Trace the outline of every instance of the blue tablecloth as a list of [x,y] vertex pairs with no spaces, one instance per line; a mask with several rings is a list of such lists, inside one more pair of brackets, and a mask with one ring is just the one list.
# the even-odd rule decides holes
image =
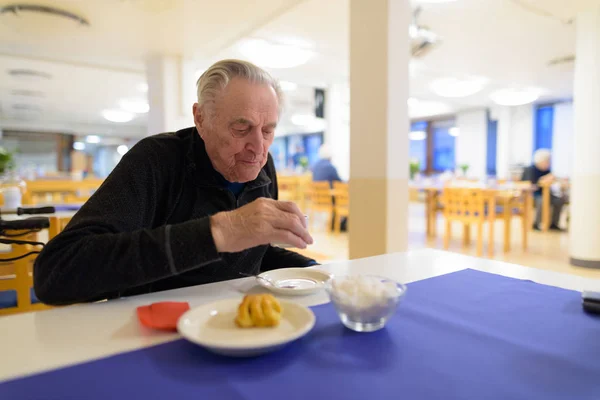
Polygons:
[[386,328],[374,333],[355,333],[343,328],[330,304],[314,307],[318,322],[310,335],[276,353],[253,359],[230,359],[213,355],[194,345],[181,340],[0,384],[0,399],[90,399],[254,399],[258,400],[281,399],[503,399],[551,400],[555,399],[600,400],[600,319],[583,313],[579,293],[562,289],[470,270],[455,273],[410,284],[405,301]]

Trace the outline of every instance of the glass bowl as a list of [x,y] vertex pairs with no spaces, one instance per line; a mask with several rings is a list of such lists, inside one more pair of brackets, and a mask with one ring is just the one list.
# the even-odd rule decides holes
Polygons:
[[[405,294],[407,289],[405,285],[380,276],[368,275],[350,275],[346,276],[335,276],[328,280],[325,287],[342,323],[351,330],[359,332],[372,332],[383,328],[389,319],[393,315]],[[379,286],[379,282],[384,284]]]

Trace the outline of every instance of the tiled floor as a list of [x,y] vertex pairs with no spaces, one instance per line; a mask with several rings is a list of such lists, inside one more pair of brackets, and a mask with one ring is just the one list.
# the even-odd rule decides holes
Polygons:
[[[503,222],[499,221],[495,224],[495,252],[494,259],[532,267],[600,279],[600,270],[575,267],[569,264],[569,234],[549,232],[548,233],[530,232],[529,239],[529,246],[527,251],[522,250],[520,219],[514,218],[512,227],[511,250],[508,254],[503,252]],[[325,232],[324,227],[320,229],[317,227],[311,230],[316,243],[304,253],[323,262],[331,262],[337,260],[344,260],[348,258],[348,239],[346,234],[336,235]],[[443,249],[443,235],[444,229],[442,216],[438,220],[438,238],[428,239],[425,234],[425,224],[424,205],[420,203],[411,203],[409,210],[409,249],[430,248]],[[449,250],[475,256],[475,247],[476,233],[474,228],[471,236],[472,240],[471,246],[463,249],[462,242],[462,226],[456,224],[453,229],[453,238]],[[487,225],[484,229],[484,237],[487,244]],[[488,251],[484,247],[484,252]]]

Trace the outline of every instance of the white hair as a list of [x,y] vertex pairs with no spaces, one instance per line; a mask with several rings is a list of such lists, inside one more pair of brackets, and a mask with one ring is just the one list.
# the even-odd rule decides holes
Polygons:
[[252,83],[269,85],[275,92],[277,96],[279,105],[279,111],[281,112],[283,101],[283,93],[277,80],[272,77],[269,73],[257,66],[247,61],[231,59],[225,59],[217,62],[208,68],[200,77],[197,82],[197,92],[198,104],[201,106],[214,99],[217,94],[227,86],[231,79],[238,77],[248,80]]
[[330,148],[325,144],[323,144],[319,149],[319,158],[329,160],[333,157],[332,156]]
[[539,149],[534,152],[533,159],[535,165],[546,162],[550,162],[551,158],[551,151],[548,149]]

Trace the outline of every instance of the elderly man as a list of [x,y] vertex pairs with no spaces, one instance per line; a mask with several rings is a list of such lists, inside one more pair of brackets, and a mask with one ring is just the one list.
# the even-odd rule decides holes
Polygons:
[[[543,183],[549,183],[555,179],[550,170],[551,162],[551,152],[547,149],[538,149],[534,154],[534,164],[526,168],[523,173],[522,181],[530,181],[533,185],[537,186],[534,196],[537,211],[535,222],[533,228],[540,231],[540,225],[542,217],[542,190],[538,184]],[[561,214],[564,203],[564,199],[555,195],[551,195],[551,204],[553,209],[551,226],[550,227],[551,230],[562,231],[559,224]]]
[[99,189],[79,211],[64,231],[49,243],[35,261],[35,294],[47,304],[66,304],[139,294],[230,279],[271,269],[290,266],[308,266],[316,263],[298,254],[271,246],[270,243],[286,243],[302,249],[312,242],[303,215],[294,203],[277,201],[277,181],[273,162],[268,152],[273,141],[282,103],[280,86],[268,73],[249,63],[235,60],[224,60],[212,65],[198,80],[198,102],[193,107],[195,127],[145,138],[129,151]]

